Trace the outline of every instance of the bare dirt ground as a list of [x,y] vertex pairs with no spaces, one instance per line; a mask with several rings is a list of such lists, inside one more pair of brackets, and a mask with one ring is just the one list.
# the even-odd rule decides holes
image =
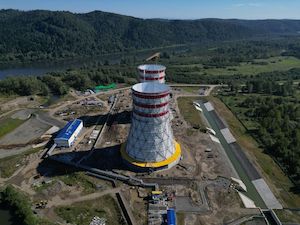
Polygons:
[[201,216],[197,216],[198,224],[207,224],[209,221],[209,224],[216,225],[225,224],[238,218],[242,217],[246,215],[254,215],[259,214],[259,209],[243,209],[240,201],[235,191],[227,192],[229,191],[223,191],[217,190],[212,187],[208,187],[207,193],[212,209],[211,213],[206,215]]
[[[123,191],[123,195],[127,200],[130,206],[132,212],[137,223],[137,224],[142,225],[146,225],[147,223],[147,201],[143,199],[148,195],[149,190],[144,189],[140,188],[130,187],[132,188],[127,188],[127,189]],[[141,192],[147,193],[144,195],[140,195]]]
[[[104,101],[100,100],[96,97],[90,97],[83,100],[80,100],[73,103],[65,107],[60,107],[60,109],[55,112],[54,116],[59,119],[62,120],[68,121],[77,118],[83,117],[87,115],[92,116],[100,114],[98,113],[103,113],[107,112],[108,106],[107,101]],[[87,102],[90,102],[88,101],[93,102],[91,101],[99,102],[99,104],[103,104],[101,106],[95,105],[87,105]]]
[[28,96],[24,97],[16,97],[9,100],[1,100],[1,97],[0,100],[0,117],[4,116],[14,111],[18,110],[22,108],[28,109],[29,108],[38,108],[43,100],[42,99],[41,97],[35,96]]

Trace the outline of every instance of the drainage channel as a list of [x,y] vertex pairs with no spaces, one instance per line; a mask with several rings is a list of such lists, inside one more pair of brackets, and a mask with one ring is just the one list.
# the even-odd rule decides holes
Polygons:
[[261,197],[254,186],[250,178],[247,174],[243,167],[237,159],[232,151],[231,147],[229,145],[226,141],[221,132],[215,120],[210,114],[207,110],[202,101],[200,101],[200,104],[203,111],[203,113],[212,129],[216,132],[216,136],[219,140],[227,155],[239,176],[242,181],[243,181],[247,188],[247,192],[244,194],[248,197],[254,201],[256,206],[262,208],[266,208],[266,206]]

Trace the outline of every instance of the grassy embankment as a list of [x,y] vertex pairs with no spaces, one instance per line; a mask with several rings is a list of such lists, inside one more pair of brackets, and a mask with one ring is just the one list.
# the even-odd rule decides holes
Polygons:
[[205,126],[201,118],[199,110],[198,112],[193,105],[193,101],[199,100],[199,98],[195,97],[179,97],[177,100],[179,109],[181,114],[184,118],[186,122],[187,122],[193,127],[205,128],[203,127]]
[[43,183],[39,186],[35,187],[35,192],[39,193],[48,188],[52,186],[58,182],[61,181],[67,185],[67,186],[71,186],[76,187],[81,189],[84,194],[89,194],[94,192],[97,191],[97,185],[98,183],[102,190],[103,189],[108,189],[112,187],[109,183],[101,181],[100,183],[98,179],[88,176],[87,174],[86,176],[84,172],[71,172],[71,173],[52,177],[52,182],[50,183]]
[[[275,195],[279,198],[284,207],[299,207],[300,201],[300,196],[292,192],[291,190],[294,186],[290,180],[272,158],[271,156],[267,154],[260,148],[258,143],[250,136],[246,129],[243,125],[223,102],[219,99],[211,96],[206,98],[211,101],[214,105],[218,113],[225,119],[237,141],[246,151],[247,149],[247,154],[251,157],[257,166],[261,168],[260,172],[261,171],[270,187],[273,191]],[[241,118],[245,125],[251,127],[255,126],[254,122],[242,117]],[[236,113],[242,113],[242,110],[236,106],[231,108],[231,110]],[[293,214],[293,216],[297,217],[297,214]]]
[[116,202],[114,198],[109,195],[104,196],[99,198],[91,201],[87,201],[74,204],[70,206],[64,206],[56,208],[55,209],[56,214],[62,218],[68,223],[71,223],[75,225],[88,225],[91,221],[94,216],[97,216],[101,218],[104,218],[108,221],[105,223],[112,225],[124,225],[126,224],[123,218]]
[[75,172],[73,173],[61,176],[56,177],[65,183],[65,184],[69,186],[73,186],[77,185],[81,187],[83,190],[83,192],[87,194],[96,191],[96,186],[91,177],[90,177],[86,175],[82,172]]
[[282,223],[299,223],[300,221],[300,212],[295,211],[291,211],[286,209],[287,210],[275,210],[276,215],[279,217]]
[[66,185],[76,187],[81,189],[84,194],[90,194],[96,191],[99,191],[99,189],[104,190],[111,189],[112,187],[111,183],[107,181],[100,180],[96,178],[87,175],[83,172],[70,172],[70,173],[62,175],[54,176],[52,178],[52,182],[50,183],[42,183],[41,185],[34,188],[37,193],[39,193],[48,188],[52,186],[58,182],[61,181],[66,184]]
[[176,213],[177,221],[178,225],[184,225],[185,223],[185,214],[183,213]]
[[8,178],[13,175],[13,174],[17,169],[26,164],[25,158],[31,154],[33,154],[41,150],[41,148],[37,148],[35,149],[31,149],[27,151],[17,155],[15,155],[0,159],[0,177],[4,178]]

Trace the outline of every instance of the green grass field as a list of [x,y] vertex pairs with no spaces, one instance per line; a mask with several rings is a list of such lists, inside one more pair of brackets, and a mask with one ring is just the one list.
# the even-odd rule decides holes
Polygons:
[[200,87],[199,87],[186,86],[182,87],[179,88],[185,91],[190,93],[197,94],[199,91]]
[[[291,190],[294,186],[290,180],[284,173],[281,169],[274,161],[271,156],[267,154],[260,148],[258,143],[247,132],[245,128],[231,111],[226,106],[219,98],[213,97],[208,97],[208,99],[214,104],[215,108],[220,115],[225,119],[229,126],[238,143],[244,148],[260,168],[267,182],[274,193],[277,196],[284,207],[299,207],[300,199],[300,195],[292,192]],[[229,96],[230,99],[224,101],[227,102],[234,101],[235,97]],[[237,107],[233,107],[230,109],[236,113],[238,112]]]
[[89,225],[93,217],[97,216],[101,218],[105,218],[107,220],[106,224],[113,225],[125,225],[126,223],[123,218],[116,202],[114,198],[109,195],[104,196],[99,198],[91,201],[87,201],[74,204],[70,206],[66,206],[55,208],[56,214],[62,218],[68,223],[76,225]]
[[82,172],[75,172],[73,173],[57,177],[59,179],[65,183],[66,185],[73,186],[78,185],[84,189],[82,190],[86,193],[91,193],[95,191],[96,189],[96,185],[92,182],[90,177],[86,175]]
[[0,120],[0,138],[5,135],[9,133],[25,122],[26,120],[15,119],[9,118],[4,118]]
[[196,127],[203,128],[204,126],[204,124],[201,118],[199,110],[198,112],[193,105],[193,101],[194,101],[200,98],[192,97],[180,97],[176,100],[178,101],[178,105],[180,112],[183,116],[186,122],[187,121],[192,127]]
[[261,65],[246,63],[242,63],[238,66],[228,67],[224,69],[209,69],[205,70],[206,73],[210,75],[219,75],[217,74],[228,75],[240,74],[249,75],[254,75],[265,72],[280,71],[286,71],[293,68],[300,68],[300,59],[298,59],[294,57],[273,57],[275,58],[271,58],[262,60],[256,60],[257,62],[261,62],[268,63],[265,65]]
[[182,65],[171,66],[171,67],[180,68],[195,67],[199,68],[199,72],[192,72],[200,75],[204,74],[209,75],[233,75],[237,74],[248,75],[256,75],[260,73],[266,72],[279,71],[285,71],[289,70],[293,68],[300,68],[300,59],[294,57],[288,56],[281,56],[277,57],[274,57],[266,59],[259,59],[254,62],[261,63],[265,63],[265,65],[256,64],[248,63],[242,63],[238,66],[231,66],[223,68],[209,68],[205,69],[202,64],[194,64],[194,63]]

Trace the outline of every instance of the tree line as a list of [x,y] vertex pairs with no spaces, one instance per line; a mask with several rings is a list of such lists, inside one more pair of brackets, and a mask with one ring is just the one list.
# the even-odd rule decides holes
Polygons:
[[137,81],[135,79],[137,75],[135,68],[131,67],[121,68],[117,68],[111,67],[103,68],[99,68],[77,69],[72,70],[68,70],[64,72],[55,72],[42,76],[28,76],[12,77],[8,77],[0,81],[0,93],[3,95],[18,95],[22,96],[37,95],[46,96],[50,94],[59,95],[57,96],[63,95],[67,93],[70,87],[78,90],[83,91],[89,88],[93,89],[96,85],[107,84],[114,82],[119,83],[133,83]]
[[[43,76],[32,76],[10,77],[0,80],[0,94],[5,95],[18,95],[22,96],[37,95],[46,96],[50,94],[59,95],[63,95],[67,93],[70,87],[82,91],[89,88],[93,89],[96,85],[107,84],[114,82],[131,84],[136,83],[137,74],[136,67],[124,64],[118,65],[98,65],[88,66],[78,69],[72,69],[61,72],[53,72]],[[235,92],[241,91],[249,93],[262,93],[284,95],[292,94],[293,88],[292,90],[291,80],[300,79],[300,69],[292,69],[288,71],[277,71],[259,74],[254,76],[244,75],[214,75],[214,76],[194,74],[193,72],[194,68],[186,67],[175,68],[171,67],[168,71],[168,81],[178,83],[191,83],[228,84],[232,90],[237,91]],[[284,85],[278,84],[279,79]],[[246,84],[243,86],[240,84]]]
[[10,211],[11,211],[13,215],[14,221],[18,221],[18,224],[27,225],[38,225],[38,218],[34,215],[32,209],[31,211],[31,207],[29,199],[23,194],[18,191],[10,185],[5,188],[1,193],[0,191],[0,203],[5,204]]
[[239,106],[249,109],[244,113],[247,117],[257,122],[258,128],[255,133],[256,138],[264,145],[266,150],[277,159],[277,160],[298,185],[300,188],[300,100],[298,99],[293,102],[283,97],[270,97],[252,96],[246,98]]

